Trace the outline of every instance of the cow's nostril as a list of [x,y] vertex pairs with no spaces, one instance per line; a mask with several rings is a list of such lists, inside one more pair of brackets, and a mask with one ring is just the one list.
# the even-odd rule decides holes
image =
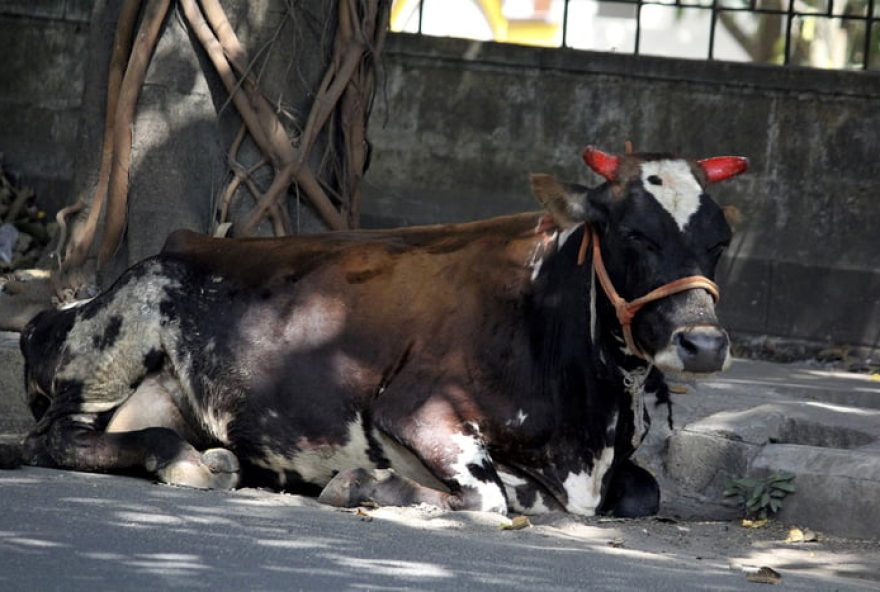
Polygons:
[[701,373],[715,372],[722,369],[727,358],[729,341],[726,333],[717,327],[701,326],[678,331],[674,337],[674,342],[685,371]]
[[689,333],[683,331],[676,334],[676,346],[688,356],[696,356],[699,352],[699,347],[690,337]]

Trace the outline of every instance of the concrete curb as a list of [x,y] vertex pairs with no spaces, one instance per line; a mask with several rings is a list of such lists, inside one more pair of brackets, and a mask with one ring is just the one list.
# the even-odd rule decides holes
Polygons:
[[723,491],[726,480],[746,475],[760,477],[782,471],[794,473],[797,492],[786,497],[777,519],[831,533],[857,538],[880,539],[880,384],[869,376],[825,371],[809,367],[737,361],[731,373],[696,385],[692,394],[676,398],[685,415],[686,425],[666,435],[659,454],[661,462],[653,465],[680,495],[708,502],[707,507],[714,513],[723,501]]

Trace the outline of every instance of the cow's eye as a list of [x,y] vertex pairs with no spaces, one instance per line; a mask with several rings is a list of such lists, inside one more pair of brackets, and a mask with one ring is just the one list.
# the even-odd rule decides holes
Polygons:
[[628,241],[639,247],[654,251],[659,251],[660,247],[658,243],[640,231],[628,229],[624,229],[623,234]]
[[663,184],[662,180],[659,176],[655,175],[650,175],[647,179],[648,182],[654,185],[658,185],[659,186]]
[[729,241],[723,241],[716,244],[708,249],[709,254],[716,258],[716,259],[720,257],[729,245]]

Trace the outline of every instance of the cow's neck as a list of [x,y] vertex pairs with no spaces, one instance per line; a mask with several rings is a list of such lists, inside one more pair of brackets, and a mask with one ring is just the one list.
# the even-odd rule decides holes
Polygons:
[[[633,401],[650,370],[647,362],[629,353],[623,342],[622,331],[610,302],[593,274],[591,256],[578,266],[578,252],[584,231],[582,226],[572,232],[560,234],[558,247],[543,263],[540,276],[535,279],[535,306],[539,309],[534,317],[537,335],[559,336],[557,339],[538,340],[539,349],[535,351],[539,366],[552,372],[561,371],[555,376],[538,376],[554,387],[553,395],[562,404],[556,407],[565,411],[574,422],[583,421],[581,413],[570,413],[578,409],[587,417],[611,417],[598,411],[632,410],[633,405],[640,405],[642,401]],[[596,410],[587,405],[606,405],[605,409]],[[600,396],[587,396],[590,391],[598,392]],[[554,341],[561,345],[553,347]],[[541,343],[549,347],[540,348]]]

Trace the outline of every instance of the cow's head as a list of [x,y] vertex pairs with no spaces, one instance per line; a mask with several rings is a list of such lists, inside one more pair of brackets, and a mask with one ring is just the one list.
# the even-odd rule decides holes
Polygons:
[[724,212],[706,193],[707,185],[746,171],[747,160],[737,157],[723,157],[691,161],[664,154],[632,154],[613,156],[590,147],[584,151],[584,161],[608,182],[595,189],[562,183],[547,175],[532,175],[533,191],[563,229],[586,221],[601,243],[601,256],[611,285],[624,300],[632,302],[657,289],[688,277],[703,277],[688,288],[650,301],[638,310],[631,322],[631,338],[637,352],[665,372],[709,373],[724,369],[729,361],[729,338],[716,318],[713,279],[717,262],[733,236]]

